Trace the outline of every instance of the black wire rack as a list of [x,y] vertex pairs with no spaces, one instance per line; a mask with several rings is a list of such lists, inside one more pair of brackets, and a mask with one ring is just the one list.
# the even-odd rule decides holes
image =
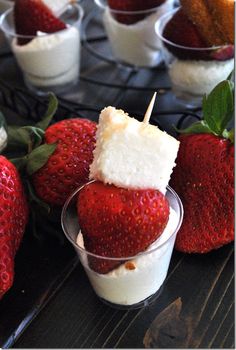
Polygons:
[[[11,86],[1,80],[0,81],[0,105],[9,109],[32,122],[36,122],[41,119],[47,105],[47,96],[41,97],[35,95],[29,91],[21,88]],[[76,117],[84,118],[83,111],[91,112],[90,111],[97,113],[97,118],[102,108],[103,107],[96,107],[66,100],[62,97],[58,97],[59,103],[59,108],[53,121],[58,121],[65,118]],[[188,119],[194,119],[201,120],[200,112],[201,110],[199,107],[194,109],[170,109],[153,113],[151,119],[152,123],[163,129],[159,117],[171,115],[178,117],[178,121],[175,127],[180,128],[186,124]],[[136,111],[128,111],[130,114],[140,118],[144,116]]]

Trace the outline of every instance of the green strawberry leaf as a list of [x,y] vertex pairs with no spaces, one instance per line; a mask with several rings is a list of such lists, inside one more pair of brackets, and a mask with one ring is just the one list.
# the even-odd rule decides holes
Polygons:
[[30,176],[31,175],[45,165],[49,158],[54,152],[56,148],[57,144],[53,143],[55,144],[45,144],[40,146],[33,150],[32,151],[28,156],[27,167],[26,166],[27,172]]
[[56,97],[53,93],[49,93],[49,101],[48,108],[42,120],[35,125],[38,129],[39,128],[43,130],[47,130],[46,129],[50,123],[58,107],[58,101]]
[[227,78],[227,80],[231,81],[233,78],[234,70],[232,70],[232,71]]
[[31,183],[27,179],[26,183],[29,195],[30,201],[33,202],[37,203],[39,206],[45,209],[48,214],[50,211],[50,207],[47,203],[43,201],[37,196]]
[[233,87],[232,81],[225,80],[218,84],[211,92],[208,96],[206,94],[203,98],[203,117],[205,121],[209,127],[212,133],[220,136],[223,132],[232,118],[234,110]]
[[8,131],[7,129],[8,135],[8,146],[13,147],[28,147],[28,145],[31,141],[31,137],[29,132],[21,127],[17,126],[8,126]]
[[175,127],[174,127],[176,131],[182,134],[202,133],[210,133],[211,131],[207,124],[203,121],[199,121],[195,123],[194,123],[190,126],[184,129],[178,129]]
[[[42,143],[44,136],[45,132],[41,129],[37,127],[31,126],[26,126],[21,128],[29,132],[31,137],[32,148],[36,148],[37,147]],[[30,150],[29,151],[30,153]]]
[[233,127],[232,129],[228,131],[227,129],[224,130],[222,134],[223,137],[230,140],[233,144],[234,142],[235,132]]
[[9,160],[16,166],[16,167],[20,172],[24,169],[27,163],[27,156],[22,156],[24,157],[13,158]]

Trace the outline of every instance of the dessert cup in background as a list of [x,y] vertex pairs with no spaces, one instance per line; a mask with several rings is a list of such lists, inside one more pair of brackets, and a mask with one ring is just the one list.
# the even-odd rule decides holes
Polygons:
[[[162,235],[145,251],[135,256],[131,257],[116,258],[100,256],[89,252],[84,249],[83,238],[80,228],[76,207],[76,202],[79,192],[84,186],[75,191],[68,199],[63,207],[62,216],[62,225],[65,235],[74,247],[89,279],[94,290],[101,300],[116,308],[128,309],[144,307],[148,305],[160,294],[162,286],[166,278],[175,241],[177,233],[181,225],[183,217],[183,209],[182,204],[177,194],[168,186],[166,195],[171,209],[170,214],[169,221]],[[99,262],[105,261],[107,262],[116,261],[121,265],[106,274],[99,274],[91,269],[89,263],[95,264],[97,260]]]
[[203,94],[209,94],[212,89],[220,82],[228,77],[234,68],[234,46],[232,45],[205,47],[189,47],[180,45],[166,39],[163,34],[166,26],[178,10],[178,8],[163,15],[155,24],[156,33],[162,42],[162,50],[165,63],[167,67],[172,86],[172,90],[178,101],[189,107],[201,106]]
[[[83,15],[83,11],[82,7],[76,4],[71,4],[63,14],[61,18],[66,24],[66,29],[50,34],[37,32],[37,36],[28,36],[18,35],[15,30],[13,16],[13,9],[7,10],[0,18],[0,26],[6,37],[14,54],[19,66],[22,70],[25,83],[28,88],[39,94],[43,94],[52,91],[56,93],[64,92],[72,86],[77,83],[79,77],[80,61],[80,28]],[[27,42],[19,46],[19,41]]]
[[159,6],[147,9],[146,10],[130,11],[117,10],[109,7],[108,2],[104,0],[94,0],[97,5],[103,10],[103,22],[109,41],[112,52],[115,58],[122,63],[133,65],[139,67],[152,67],[157,65],[162,61],[161,48],[161,43],[155,32],[155,24],[159,17],[163,15],[165,12],[170,11],[173,7],[174,0],[167,0],[161,1]]

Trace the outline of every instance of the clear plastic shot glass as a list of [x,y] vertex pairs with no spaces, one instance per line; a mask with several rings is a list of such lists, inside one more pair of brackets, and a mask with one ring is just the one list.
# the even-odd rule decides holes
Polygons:
[[[169,221],[162,235],[145,251],[133,256],[129,256],[120,258],[99,256],[90,252],[85,249],[83,241],[83,236],[81,231],[77,213],[76,204],[79,193],[84,186],[82,186],[73,193],[67,200],[62,211],[61,222],[64,233],[75,249],[94,290],[98,297],[104,302],[115,308],[124,309],[131,309],[144,307],[148,305],[159,296],[168,271],[176,236],[183,219],[183,207],[180,199],[173,189],[168,187],[166,195],[171,209],[170,214]],[[118,266],[106,274],[100,274],[93,270],[93,266],[99,262],[114,263]]]
[[55,93],[65,92],[78,82],[80,66],[80,31],[83,14],[83,8],[77,4],[70,4],[60,18],[66,23],[66,29],[50,34],[38,32],[36,36],[26,36],[20,35],[15,31],[13,8],[8,9],[0,18],[0,27],[4,33],[7,39],[18,64],[22,71],[25,83],[29,89],[38,94],[43,94],[52,91]]
[[234,46],[232,45],[193,48],[179,45],[165,38],[163,33],[167,24],[178,10],[178,8],[165,14],[159,18],[155,25],[156,33],[162,44],[162,51],[164,60],[167,67],[169,76],[172,84],[172,90],[177,99],[180,103],[189,107],[201,106],[202,98],[205,93],[207,94],[221,81],[228,78],[234,67]]
[[157,65],[162,61],[161,48],[161,43],[155,32],[155,24],[159,17],[163,15],[166,12],[172,10],[174,1],[172,0],[159,1],[161,5],[146,10],[132,11],[125,11],[115,10],[111,8],[106,0],[94,0],[96,4],[102,10],[104,27],[107,34],[112,52],[115,59],[121,63],[139,67],[152,67]]

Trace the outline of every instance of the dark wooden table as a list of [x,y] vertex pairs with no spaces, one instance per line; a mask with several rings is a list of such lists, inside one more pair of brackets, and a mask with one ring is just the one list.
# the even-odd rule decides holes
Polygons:
[[[113,309],[101,303],[94,293],[82,268],[68,242],[62,242],[63,235],[58,221],[59,213],[55,213],[54,218],[49,221],[42,219],[37,223],[40,240],[33,236],[31,228],[27,230],[16,260],[16,274],[14,286],[0,303],[0,347],[31,348],[217,348],[234,348],[234,248],[232,244],[205,255],[185,255],[174,251],[167,279],[161,294],[152,305],[143,309],[125,311]],[[153,92],[158,89],[160,93],[151,121],[173,134],[172,124],[176,124],[183,119],[188,123],[196,114],[200,114],[199,110],[186,110],[175,101],[169,89],[170,84],[164,67],[137,70],[110,62],[105,59],[110,57],[109,46],[104,37],[99,14],[94,15],[93,1],[87,0],[82,3],[86,10],[83,41],[81,76],[80,82],[74,90],[60,97],[60,108],[56,119],[78,115],[97,120],[99,112],[104,106],[113,105],[124,109],[140,119]],[[6,116],[9,123],[23,123],[32,122],[37,119],[44,108],[44,99],[39,99],[31,95],[24,87],[21,74],[12,55],[5,46],[1,36],[0,75],[0,106]]]

